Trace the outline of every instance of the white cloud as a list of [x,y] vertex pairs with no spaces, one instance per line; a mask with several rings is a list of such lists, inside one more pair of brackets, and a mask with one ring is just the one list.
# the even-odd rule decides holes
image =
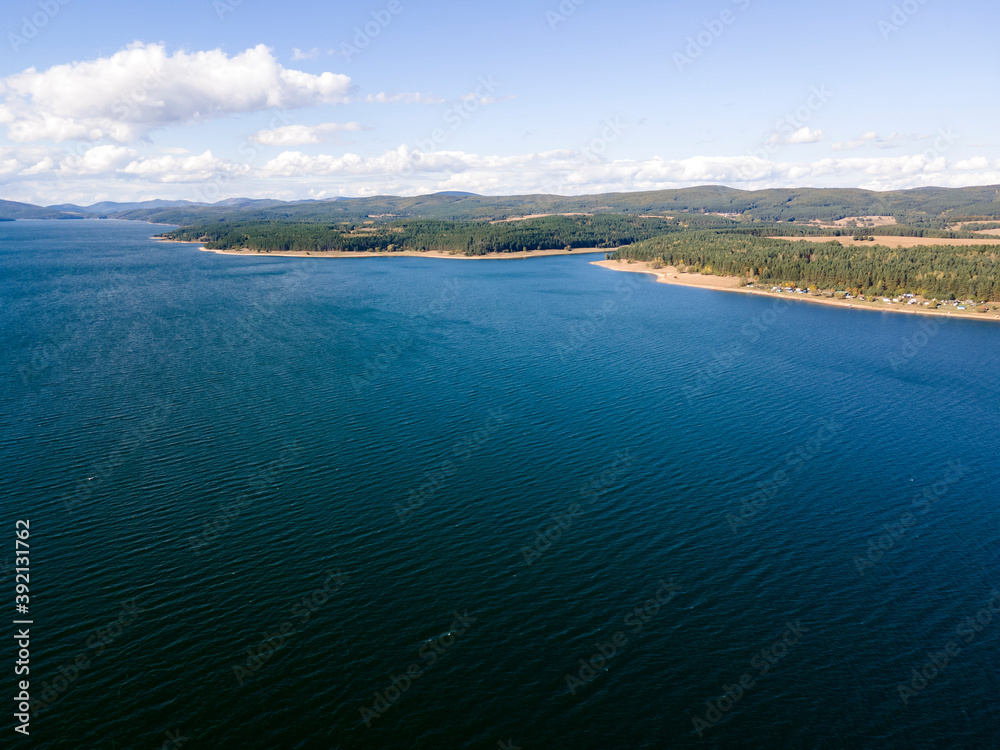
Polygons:
[[[867,131],[853,140],[842,142],[837,142],[832,145],[833,150],[838,151],[846,151],[859,149],[870,143],[874,143],[879,148],[884,149],[895,148],[899,145],[897,142],[907,137],[895,131],[886,137],[880,137],[878,133],[874,131]],[[920,140],[931,136],[916,136],[915,134],[914,138]]]
[[[725,157],[699,156],[679,160],[659,158],[595,162],[577,151],[557,151],[509,156],[486,156],[457,151],[418,152],[404,145],[376,156],[313,154],[286,150],[254,172],[263,181],[278,178],[325,178],[356,180],[359,187],[374,185],[379,193],[394,190],[408,195],[428,190],[458,189],[498,193],[533,192],[558,192],[573,194],[623,190],[650,190],[709,184],[723,184],[744,188],[807,186],[868,187],[874,189],[893,189],[942,184],[987,184],[996,177],[985,160],[970,160],[950,169],[945,156],[923,154],[872,158],[828,158],[812,161],[767,161],[748,156]],[[956,174],[959,165],[982,170],[977,174]]]
[[836,151],[851,150],[855,150],[864,146],[869,142],[877,139],[879,135],[874,131],[868,131],[857,138],[846,142],[837,142],[832,145],[832,149]]
[[822,140],[824,133],[822,129],[814,130],[805,125],[789,137],[786,143],[793,144],[803,144],[814,143]]
[[557,151],[516,156],[481,156],[458,151],[442,151],[424,152],[411,150],[407,145],[402,146],[374,157],[364,157],[350,153],[339,156],[325,154],[311,155],[294,151],[285,151],[262,167],[261,177],[286,177],[303,175],[332,176],[341,174],[374,176],[378,175],[443,174],[479,170],[516,170],[530,165],[554,169],[564,169],[584,160],[572,151]]
[[0,147],[0,181],[5,199],[92,203],[102,195],[118,201],[154,197],[212,200],[237,196],[295,198],[385,194],[414,195],[443,190],[466,190],[483,194],[550,193],[570,195],[619,191],[653,190],[719,183],[745,189],[788,187],[856,187],[883,190],[930,186],[953,187],[1000,183],[1000,162],[977,156],[953,163],[935,152],[893,156],[833,158],[795,161],[772,161],[746,156],[697,156],[681,159],[660,158],[597,160],[577,149],[504,155],[479,154],[460,151],[417,151],[406,145],[375,154],[336,153],[310,154],[289,148],[263,164],[240,164],[217,157],[210,150],[199,154],[166,154],[150,147],[148,155],[120,145],[101,145],[75,154],[50,146]]
[[28,173],[33,174],[40,174],[45,171],[45,167],[59,153],[53,153],[52,149],[43,147],[31,146],[33,147],[0,147],[0,177],[11,177]]
[[312,126],[300,125],[292,125],[262,130],[251,137],[252,141],[262,145],[285,146],[294,146],[316,144],[330,139],[338,133],[359,131],[363,128],[357,121],[347,123],[331,123]]
[[443,103],[445,100],[441,98],[426,95],[419,92],[407,93],[394,93],[380,92],[374,95],[368,94],[365,100],[368,103],[377,103],[381,104],[394,103],[405,103],[410,104],[414,103],[431,104],[436,104]]
[[[17,175],[21,178],[57,179],[61,187],[68,188],[92,178],[116,180],[121,191],[128,184],[138,180],[149,183],[192,183],[209,180],[219,175],[234,177],[247,174],[250,170],[247,166],[239,165],[214,157],[210,150],[198,155],[168,155],[146,156],[131,148],[117,145],[99,145],[73,153],[53,147],[32,147],[20,149],[0,149],[0,176]],[[183,148],[171,150],[184,152]]]
[[882,138],[877,138],[876,143],[877,147],[883,149],[896,148],[900,144],[896,143],[905,137],[901,134],[893,131],[889,136]]
[[24,176],[32,176],[45,173],[50,171],[55,167],[55,163],[52,157],[46,157],[33,166],[25,169],[19,172],[19,175]]
[[292,57],[293,61],[308,60],[317,60],[323,52],[318,48],[312,48],[311,50],[305,51],[298,48],[293,48],[293,53]]
[[460,97],[460,101],[464,103],[475,102],[481,105],[490,105],[500,102],[512,100],[516,98],[516,95],[511,95],[503,97],[489,96],[490,95],[485,96],[474,93],[470,93]]
[[989,169],[990,163],[988,159],[982,156],[959,161],[953,165],[953,169],[957,171],[984,170]]
[[72,175],[96,175],[112,173],[132,160],[139,156],[138,152],[126,147],[110,145],[103,145],[89,149],[80,155],[75,154],[65,157],[60,164],[60,171]]
[[777,145],[796,145],[813,143],[818,142],[823,139],[824,134],[824,130],[815,130],[805,126],[783,138],[776,133],[771,136],[768,142]]
[[215,157],[208,150],[201,154],[182,157],[164,156],[134,160],[122,169],[123,173],[140,177],[150,181],[170,183],[182,182],[188,183],[209,181],[220,175],[229,176],[246,172],[248,168],[237,166]]
[[58,65],[41,72],[31,68],[0,80],[0,123],[6,124],[8,138],[14,142],[112,139],[120,143],[136,142],[156,128],[275,108],[296,108],[314,105],[347,103],[352,81],[346,76],[327,72],[317,75],[283,67],[276,61],[270,49],[262,44],[231,57],[220,50],[167,53],[164,45],[136,43],[110,57]]

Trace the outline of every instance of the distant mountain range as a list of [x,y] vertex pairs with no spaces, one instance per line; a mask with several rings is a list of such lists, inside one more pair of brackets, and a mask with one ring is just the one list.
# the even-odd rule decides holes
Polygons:
[[42,207],[30,204],[4,200],[0,200],[0,219],[14,220],[19,219],[75,219],[86,218],[78,209],[72,212],[55,208]]
[[69,204],[42,206],[0,200],[0,219],[66,219],[113,218],[182,225],[211,221],[387,221],[403,219],[474,220],[496,220],[541,213],[677,214],[685,212],[731,214],[758,221],[785,221],[834,220],[858,216],[891,216],[901,223],[917,226],[939,226],[962,219],[1000,219],[1000,186],[957,188],[921,188],[903,191],[879,192],[856,189],[778,189],[747,191],[720,186],[703,186],[683,189],[576,196],[545,195],[489,196],[451,191],[413,197],[384,196],[286,202],[277,200],[236,198],[210,204],[187,201],[156,200],[132,203],[101,202],[88,206]]

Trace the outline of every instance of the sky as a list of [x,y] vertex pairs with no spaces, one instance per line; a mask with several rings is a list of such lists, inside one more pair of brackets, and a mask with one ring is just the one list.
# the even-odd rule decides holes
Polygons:
[[7,0],[0,15],[0,198],[42,204],[178,199],[209,202],[230,198],[326,199],[341,196],[412,195],[451,190],[493,195],[543,193],[573,195],[719,184],[744,189],[780,187],[857,187],[879,190],[1000,184],[1000,47],[994,39],[1000,8],[985,0],[818,0],[715,0],[688,2],[608,2],[604,0],[506,0],[502,2],[435,2],[431,0],[268,0],[175,0],[171,3],[65,0]]

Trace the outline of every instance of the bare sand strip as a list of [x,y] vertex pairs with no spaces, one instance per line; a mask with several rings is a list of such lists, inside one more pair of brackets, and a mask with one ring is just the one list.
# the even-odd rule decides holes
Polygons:
[[594,261],[590,264],[619,271],[650,274],[656,276],[658,281],[671,284],[718,290],[739,291],[752,291],[741,288],[741,280],[737,277],[725,277],[708,274],[692,273],[682,273],[672,266],[664,266],[658,269],[654,269],[649,262],[635,261],[631,263],[624,261],[603,260]]
[[263,257],[307,257],[316,259],[333,258],[341,259],[350,258],[374,258],[413,257],[464,260],[486,260],[523,259],[536,257],[562,255],[563,256],[610,252],[606,249],[591,248],[568,251],[558,249],[522,252],[498,253],[470,256],[462,254],[431,251],[399,251],[379,253],[373,252],[261,252],[249,250],[215,250],[202,247],[201,250],[218,254]]
[[769,237],[769,239],[785,240],[794,242],[803,241],[816,243],[839,242],[842,246],[853,247],[861,245],[866,246],[880,245],[891,248],[940,245],[959,246],[979,246],[1000,245],[1000,241],[988,239],[945,239],[921,237],[887,236],[876,236],[874,241],[855,241],[853,237],[839,236],[779,237]]
[[917,305],[891,304],[853,300],[842,300],[795,293],[775,292],[741,286],[741,279],[737,277],[725,277],[701,274],[682,273],[670,265],[656,270],[647,262],[635,261],[630,264],[623,261],[604,261],[591,261],[591,264],[617,271],[643,273],[656,276],[658,282],[677,285],[695,287],[718,291],[737,292],[853,309],[955,318],[964,318],[992,322],[1000,322],[1000,316],[993,313],[978,313],[968,310],[937,311],[924,308]]

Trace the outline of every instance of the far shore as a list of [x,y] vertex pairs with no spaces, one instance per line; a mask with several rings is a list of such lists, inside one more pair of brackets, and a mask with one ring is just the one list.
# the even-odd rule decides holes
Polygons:
[[170,243],[199,245],[202,251],[225,255],[261,257],[305,257],[318,259],[333,258],[375,258],[398,257],[417,257],[443,259],[476,260],[517,259],[560,255],[565,256],[613,252],[614,248],[575,248],[570,251],[563,249],[534,250],[525,252],[494,253],[470,256],[458,253],[431,251],[355,252],[331,251],[314,252],[298,251],[266,252],[246,249],[234,250],[208,249],[202,241],[184,241],[154,237],[157,241]]
[[649,262],[637,261],[632,262],[606,260],[590,262],[591,264],[612,270],[653,275],[662,283],[700,288],[718,291],[736,292],[833,306],[851,309],[977,320],[997,323],[1000,318],[995,312],[981,314],[971,310],[933,310],[917,305],[863,301],[856,299],[846,300],[822,297],[809,294],[779,292],[742,286],[742,280],[738,277],[728,277],[694,273],[684,273],[669,265],[655,270]]

